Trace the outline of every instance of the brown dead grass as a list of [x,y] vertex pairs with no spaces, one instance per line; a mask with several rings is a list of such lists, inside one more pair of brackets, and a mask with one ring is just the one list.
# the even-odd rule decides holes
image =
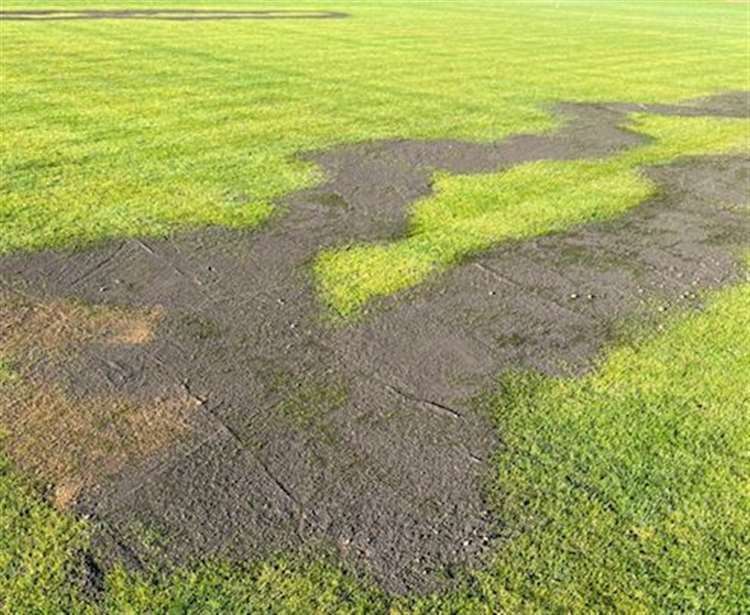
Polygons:
[[105,343],[136,344],[147,344],[152,338],[161,313],[159,309],[130,311],[119,308],[97,306],[93,307],[78,302],[58,300],[43,302],[35,301],[23,295],[0,292],[0,354],[16,356],[40,352],[57,352],[65,350],[75,350],[75,346],[97,341]]
[[81,489],[92,486],[115,475],[127,465],[136,463],[174,443],[189,433],[195,402],[184,395],[176,395],[163,399],[145,402],[101,396],[73,400],[53,385],[40,386],[33,383],[23,383],[0,388],[0,423],[7,434],[4,443],[5,451],[19,468],[47,486],[56,505],[64,507],[74,501]]
[[25,296],[0,292],[0,357],[12,359],[13,367],[19,377],[0,385],[0,429],[4,434],[3,445],[6,452],[17,466],[47,486],[52,500],[60,507],[69,506],[82,490],[118,473],[124,466],[144,459],[179,440],[189,431],[196,403],[179,389],[164,398],[145,401],[121,398],[112,395],[73,399],[55,382],[38,382],[31,367],[37,359],[51,357],[62,361],[87,344],[147,344],[152,338],[160,316],[159,311],[131,311],[115,308],[86,306],[80,303],[57,300],[48,302],[35,301]]

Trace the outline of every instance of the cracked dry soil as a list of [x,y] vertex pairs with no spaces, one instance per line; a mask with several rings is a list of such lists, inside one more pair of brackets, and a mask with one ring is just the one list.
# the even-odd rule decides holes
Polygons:
[[[525,161],[602,157],[642,143],[643,137],[620,128],[630,111],[691,115],[748,116],[746,93],[711,98],[696,106],[569,104],[558,107],[571,120],[558,134],[515,137],[493,144],[402,140],[367,143],[311,155],[329,174],[327,183],[284,198],[283,212],[259,230],[242,232],[210,228],[163,239],[126,239],[79,252],[49,251],[0,257],[0,288],[39,303],[67,300],[160,313],[155,330],[137,343],[82,343],[60,357],[35,356],[24,369],[37,384],[51,383],[73,401],[125,397],[142,409],[173,398],[192,403],[181,437],[83,486],[72,499],[73,510],[89,516],[95,532],[93,558],[104,569],[117,559],[133,566],[170,566],[203,557],[252,558],[274,550],[326,544],[391,592],[430,591],[443,587],[455,566],[479,565],[503,530],[482,495],[497,434],[492,422],[468,401],[508,370],[536,369],[553,375],[587,370],[624,320],[665,318],[654,306],[699,308],[699,293],[745,279],[738,253],[750,243],[750,218],[744,210],[750,167],[748,156],[692,159],[645,171],[661,188],[660,195],[618,218],[535,239],[511,242],[472,258],[427,283],[382,301],[363,320],[341,324],[323,318],[311,275],[311,260],[323,249],[354,241],[393,238],[405,233],[409,203],[430,192],[430,177],[435,168],[463,174],[496,171]],[[160,537],[156,544],[142,540],[144,528]],[[161,420],[152,429],[168,429]]]

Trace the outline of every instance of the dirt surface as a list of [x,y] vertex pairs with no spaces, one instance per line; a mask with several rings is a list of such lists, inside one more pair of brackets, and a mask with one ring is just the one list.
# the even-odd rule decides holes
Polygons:
[[92,308],[69,301],[34,302],[21,295],[0,291],[0,347],[4,356],[13,356],[13,374],[10,386],[0,386],[0,423],[6,435],[5,450],[17,467],[46,485],[51,499],[58,507],[64,508],[74,501],[82,489],[98,484],[127,465],[131,466],[181,439],[189,427],[196,401],[178,389],[169,396],[144,402],[119,395],[86,396],[80,399],[66,395],[47,374],[58,372],[60,364],[70,368],[75,360],[67,351],[86,345],[91,349],[98,347],[104,362],[110,346],[132,346],[150,343],[159,315],[158,310],[130,311],[101,307]]
[[[137,400],[141,409],[179,393],[195,401],[191,426],[175,441],[78,488],[70,503],[91,518],[96,533],[94,563],[104,569],[116,559],[135,565],[169,566],[208,556],[253,558],[273,550],[328,545],[391,592],[426,591],[444,587],[458,567],[480,564],[503,530],[482,497],[497,430],[469,401],[507,370],[537,369],[554,375],[589,369],[624,321],[645,319],[658,323],[676,310],[700,307],[700,293],[745,279],[737,250],[750,244],[750,216],[745,208],[750,165],[748,157],[695,159],[645,171],[661,188],[660,195],[617,219],[535,239],[506,243],[420,286],[379,302],[364,319],[342,325],[326,318],[312,280],[311,263],[320,250],[356,241],[399,237],[406,228],[407,205],[430,192],[430,177],[435,168],[457,173],[493,172],[528,160],[602,157],[643,142],[643,137],[620,128],[633,105],[560,105],[570,123],[554,135],[514,137],[498,143],[391,141],[362,144],[307,156],[324,167],[331,179],[323,185],[291,195],[280,204],[284,211],[259,231],[202,230],[165,239],[115,241],[84,252],[51,251],[0,257],[0,285],[36,302],[78,301],[160,315],[156,329],[140,343],[81,343],[62,361],[30,360],[23,373],[82,404],[103,398]],[[691,106],[638,106],[636,110],[660,113],[748,116],[747,94],[732,94]]]
[[188,21],[193,20],[223,20],[256,19],[264,20],[277,19],[331,19],[349,17],[346,13],[335,11],[279,10],[212,10],[190,9],[139,9],[117,10],[87,10],[8,10],[0,11],[0,20],[36,21],[97,19],[140,19]]

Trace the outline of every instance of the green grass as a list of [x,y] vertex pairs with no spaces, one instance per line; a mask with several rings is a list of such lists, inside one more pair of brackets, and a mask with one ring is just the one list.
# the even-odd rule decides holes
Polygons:
[[[293,5],[351,11],[353,19],[327,22],[118,22],[0,23],[0,253],[87,244],[113,237],[162,234],[194,226],[254,227],[272,215],[276,198],[321,179],[317,170],[294,159],[300,151],[385,137],[494,140],[513,133],[554,129],[543,104],[560,100],[668,102],[748,87],[747,6],[716,1],[689,1],[391,2],[324,2]],[[91,527],[46,505],[36,489],[0,458],[0,610],[7,612],[303,612],[686,611],[747,612],[750,605],[745,579],[750,578],[750,420],[750,284],[718,293],[704,313],[679,316],[664,332],[615,349],[594,373],[578,379],[550,379],[527,373],[510,376],[477,403],[495,418],[501,441],[488,490],[508,535],[485,570],[468,571],[457,590],[443,596],[388,598],[329,556],[286,554],[240,565],[208,562],[168,574],[110,572],[100,604],[87,603],[80,591],[81,551],[87,548]],[[634,128],[656,138],[653,143],[608,160],[523,165],[504,174],[469,177],[438,176],[436,196],[414,205],[409,236],[402,241],[323,254],[315,265],[326,297],[343,314],[354,314],[372,298],[415,284],[470,253],[506,239],[552,232],[582,221],[616,215],[647,197],[654,189],[636,170],[683,156],[747,149],[746,121],[633,116]],[[308,389],[278,409],[307,425],[306,404],[322,397],[334,407],[344,393]],[[247,3],[172,1],[169,6],[247,7]],[[0,386],[15,386],[11,358],[0,362]],[[168,3],[100,0],[97,7],[164,6]],[[0,0],[2,9],[29,8],[31,1]],[[66,9],[91,4],[69,0]]]
[[523,602],[554,610],[606,609],[663,611],[746,612],[750,606],[747,580],[750,576],[750,419],[750,285],[723,292],[705,313],[680,318],[666,333],[646,342],[615,350],[595,374],[576,380],[548,380],[535,375],[507,378],[499,395],[487,402],[497,418],[504,446],[497,460],[497,497],[500,515],[514,530],[515,537],[499,552],[498,561],[485,579],[494,600],[509,607]]
[[266,561],[243,567],[220,564],[208,564],[193,570],[180,571],[173,576],[151,577],[129,574],[119,568],[107,580],[107,591],[102,610],[118,613],[168,612],[223,613],[271,612],[282,613],[322,613],[345,612],[366,614],[385,611],[386,598],[378,592],[364,587],[329,559],[290,558],[279,556]]
[[38,495],[9,465],[6,459],[0,456],[0,610],[7,613],[32,613],[73,612],[80,599],[70,581],[81,572],[77,553],[87,545],[87,532],[83,523],[58,513],[40,501]]
[[9,361],[5,359],[0,355],[0,386],[11,383],[16,377],[16,376]]
[[[677,317],[661,334],[634,341],[611,352],[595,373],[576,379],[553,379],[525,373],[505,377],[498,389],[479,400],[480,407],[494,416],[503,444],[493,463],[496,477],[488,487],[498,515],[507,526],[507,537],[486,570],[470,572],[458,590],[445,596],[389,598],[353,577],[328,557],[277,557],[239,567],[213,563],[159,577],[116,570],[107,577],[102,607],[117,612],[165,611],[236,612],[252,609],[281,612],[454,612],[624,611],[629,612],[746,612],[750,606],[746,583],[750,575],[750,421],[747,416],[750,394],[750,283],[718,293],[703,312]],[[0,571],[0,604],[56,611],[80,601],[76,586],[65,582],[87,537],[85,527],[39,502],[28,487],[3,464],[0,470]]]
[[[549,130],[554,123],[542,104],[558,100],[674,101],[748,86],[746,6],[720,2],[597,2],[593,1],[487,2],[309,2],[304,0],[286,6],[349,10],[352,19],[325,21],[211,21],[195,23],[130,21],[84,21],[33,23],[1,22],[0,87],[0,253],[54,246],[81,245],[111,237],[164,234],[182,228],[206,225],[253,227],[269,217],[276,198],[320,179],[317,170],[294,159],[297,152],[380,137],[451,137],[487,140],[518,132]],[[101,0],[97,7],[195,6],[248,8],[244,1],[217,2]],[[50,1],[2,0],[2,9],[57,6]],[[68,1],[65,8],[91,6],[91,2]]]
[[678,157],[723,153],[750,152],[750,121],[707,118],[680,118],[639,115],[634,118],[634,129],[653,138],[654,142],[610,159],[567,162],[546,161],[522,165],[505,172],[473,176],[438,175],[434,195],[416,203],[412,210],[408,237],[391,243],[364,244],[323,252],[315,263],[315,272],[321,293],[329,305],[341,316],[355,316],[371,299],[413,286],[471,254],[488,248],[504,240],[519,239],[559,231],[576,224],[614,217],[635,206],[654,193],[655,187],[637,171],[639,166],[667,163]]
[[294,382],[287,380],[283,399],[272,407],[271,412],[281,414],[293,425],[300,428],[310,430],[316,427],[323,415],[343,407],[349,397],[349,391],[345,383],[336,381],[332,382],[321,381],[303,382]]

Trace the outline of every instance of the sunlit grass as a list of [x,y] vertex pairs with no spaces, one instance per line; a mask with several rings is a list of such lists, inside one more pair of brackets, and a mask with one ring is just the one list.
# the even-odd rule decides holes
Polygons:
[[413,286],[471,254],[484,250],[502,241],[530,237],[558,231],[576,224],[614,217],[639,204],[654,192],[655,188],[639,171],[639,166],[668,163],[678,157],[727,153],[750,152],[750,121],[713,118],[686,118],[637,115],[632,128],[653,138],[654,142],[609,159],[566,162],[534,162],[500,173],[470,176],[441,175],[436,178],[435,195],[418,202],[412,210],[408,235],[403,239],[381,244],[361,244],[325,252],[316,260],[315,271],[322,296],[335,311],[344,316],[356,314],[369,300]]
[[[349,11],[352,19],[324,21],[217,21],[195,22],[134,21],[2,22],[0,65],[0,252],[89,243],[110,237],[167,233],[182,228],[212,224],[252,227],[268,218],[276,198],[318,180],[315,169],[294,159],[298,152],[382,137],[497,139],[512,133],[545,130],[554,125],[543,104],[558,100],[673,101],[747,87],[745,7],[719,2],[650,2],[611,3],[553,0],[536,2],[413,2],[295,3],[295,7]],[[46,1],[3,0],[3,9],[54,6]],[[163,6],[163,2],[99,1],[97,7]],[[174,1],[169,7],[206,5],[215,10],[217,3]],[[247,2],[221,1],[220,8],[247,8]],[[67,9],[91,5],[70,0]]]
[[[320,179],[318,170],[294,158],[301,151],[383,137],[497,139],[512,133],[553,129],[542,104],[562,100],[675,101],[747,87],[747,6],[722,2],[583,1],[497,2],[384,2],[314,3],[316,9],[348,10],[353,19],[327,22],[118,22],[0,23],[0,253],[54,246],[79,246],[112,237],[162,234],[208,224],[251,228],[267,219],[280,196]],[[489,492],[507,534],[485,571],[470,571],[455,592],[433,597],[386,597],[329,557],[281,555],[248,564],[205,563],[161,575],[117,569],[107,574],[99,603],[84,603],[82,559],[91,527],[45,504],[38,491],[0,458],[0,610],[11,612],[327,612],[661,611],[750,612],[746,581],[750,576],[750,420],[750,285],[721,292],[703,313],[678,317],[664,332],[614,350],[594,373],[579,379],[551,379],[525,374],[508,377],[478,405],[495,418],[503,447],[493,461]],[[326,297],[341,313],[354,314],[372,298],[415,284],[459,259],[503,240],[552,232],[580,222],[621,214],[655,190],[636,169],[682,156],[748,150],[746,121],[637,116],[633,126],[656,141],[611,160],[523,165],[504,174],[469,177],[438,176],[435,196],[414,205],[409,236],[402,241],[324,254],[316,267]],[[12,357],[0,358],[0,386],[15,386]],[[97,7],[160,6],[164,3],[100,0]],[[31,1],[3,0],[2,9],[30,8]],[[226,1],[220,8],[247,8],[246,2]],[[174,0],[171,7],[209,4]],[[66,9],[91,4],[69,0]]]

